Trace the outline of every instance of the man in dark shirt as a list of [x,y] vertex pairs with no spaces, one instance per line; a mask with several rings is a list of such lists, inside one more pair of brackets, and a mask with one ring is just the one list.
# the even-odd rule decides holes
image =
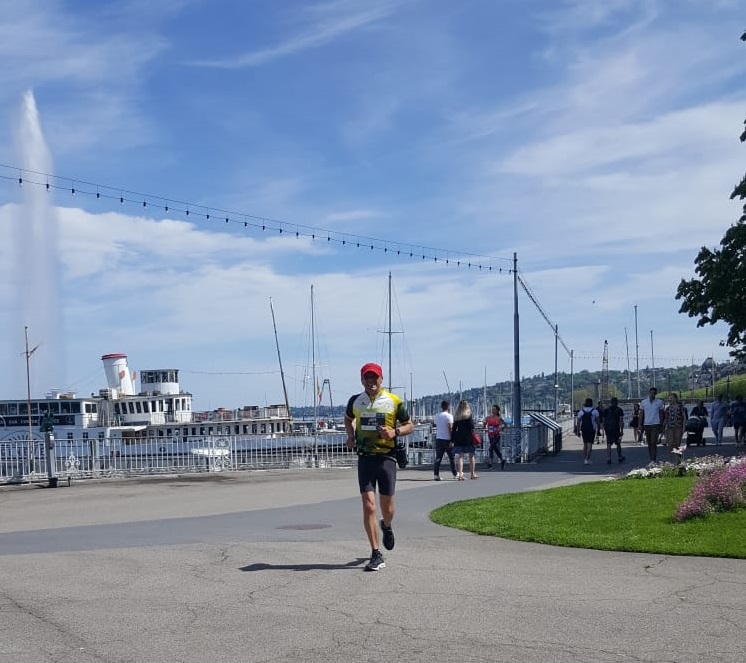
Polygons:
[[624,423],[624,415],[623,410],[619,407],[617,397],[612,397],[610,401],[610,406],[603,411],[602,418],[603,428],[606,434],[607,452],[607,464],[611,464],[611,449],[614,444],[617,448],[618,463],[622,463],[626,458],[622,455],[621,440],[623,435]]

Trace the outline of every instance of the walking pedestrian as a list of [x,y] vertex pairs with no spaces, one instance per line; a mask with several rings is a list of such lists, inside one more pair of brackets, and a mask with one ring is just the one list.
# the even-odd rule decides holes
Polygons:
[[478,479],[476,472],[474,436],[474,427],[470,405],[467,400],[461,400],[454,416],[454,422],[452,432],[452,441],[457,467],[457,477],[459,481],[464,481],[463,466],[464,455],[469,455],[470,479]]
[[665,432],[667,448],[668,448],[671,460],[676,464],[680,463],[682,454],[681,445],[685,423],[688,417],[686,410],[679,400],[677,393],[671,392],[669,395],[669,401],[665,411]]
[[596,435],[595,444],[602,444],[602,439],[604,435],[604,428],[602,424],[604,417],[605,409],[605,405],[603,401],[599,399],[596,409],[598,413],[599,421],[599,426]]
[[629,425],[632,430],[635,437],[635,441],[642,446],[646,446],[643,440],[642,431],[640,425],[641,410],[639,402],[633,405],[633,410]]
[[599,418],[598,411],[593,406],[593,402],[591,398],[586,398],[583,406],[578,412],[576,419],[576,434],[581,436],[583,443],[583,461],[585,465],[591,464],[591,455],[594,441],[596,437],[599,426]]
[[365,363],[360,372],[364,391],[351,397],[347,404],[344,421],[347,435],[347,445],[349,449],[356,449],[358,456],[358,483],[362,500],[363,524],[371,549],[371,558],[365,567],[365,571],[377,571],[386,566],[379,544],[376,499],[376,489],[378,491],[381,516],[380,522],[383,546],[391,551],[396,543],[392,527],[397,466],[395,455],[395,448],[398,437],[410,434],[415,429],[405,405],[398,396],[382,388],[383,379],[381,366],[374,363]]
[[728,408],[729,408],[728,404],[725,400],[723,394],[719,394],[716,399],[711,405],[710,410],[710,423],[715,439],[715,445],[722,445],[723,431],[727,420]]
[[746,444],[746,405],[743,399],[743,395],[738,394],[731,406],[731,420],[734,430],[735,442],[737,447]]
[[649,397],[640,402],[641,415],[638,430],[642,429],[644,432],[649,454],[649,460],[656,463],[657,457],[657,447],[665,414],[664,411],[665,406],[662,400],[657,397],[657,388],[651,387],[649,391]]
[[451,439],[453,424],[453,416],[450,411],[450,402],[444,399],[441,403],[441,412],[436,415],[435,420],[436,435],[435,446],[434,475],[434,481],[440,481],[440,467],[444,453],[447,454],[450,468],[454,478],[457,478],[457,472],[455,464],[453,451],[451,447]]
[[611,452],[612,446],[616,445],[617,449],[617,458],[619,463],[625,462],[625,458],[622,454],[621,443],[624,427],[624,413],[622,409],[618,404],[618,399],[612,396],[609,407],[604,410],[602,417],[602,425],[606,435],[607,457],[607,464],[611,464]]
[[500,466],[503,470],[506,462],[501,452],[501,435],[502,431],[505,427],[505,423],[501,416],[501,411],[499,406],[496,404],[492,406],[491,415],[488,416],[485,421],[489,441],[488,460],[487,468],[492,468],[494,455],[500,460]]

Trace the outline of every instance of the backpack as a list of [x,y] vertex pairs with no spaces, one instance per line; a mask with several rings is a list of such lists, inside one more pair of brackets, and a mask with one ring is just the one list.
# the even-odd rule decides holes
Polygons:
[[581,417],[579,428],[581,433],[592,434],[595,432],[593,425],[593,419],[592,414],[593,410],[583,410],[583,413]]

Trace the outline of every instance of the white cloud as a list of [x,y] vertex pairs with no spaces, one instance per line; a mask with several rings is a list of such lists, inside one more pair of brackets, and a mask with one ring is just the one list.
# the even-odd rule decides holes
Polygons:
[[307,7],[299,16],[298,25],[292,35],[282,39],[272,46],[223,59],[208,59],[194,61],[190,63],[199,66],[233,69],[259,66],[280,58],[323,46],[342,37],[383,20],[395,10],[395,4],[391,2],[361,2],[354,0],[337,0]]

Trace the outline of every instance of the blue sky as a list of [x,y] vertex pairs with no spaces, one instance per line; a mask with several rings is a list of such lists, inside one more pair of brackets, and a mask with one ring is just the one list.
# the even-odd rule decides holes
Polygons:
[[[693,260],[702,245],[714,247],[741,210],[728,196],[743,173],[746,153],[738,140],[746,110],[742,2],[723,0],[462,0],[284,2],[201,0],[99,2],[32,0],[0,6],[0,176],[0,220],[7,240],[0,245],[1,397],[25,396],[24,325],[29,326],[32,389],[36,396],[55,386],[87,394],[103,386],[102,353],[126,352],[133,370],[174,367],[201,409],[283,401],[269,302],[272,296],[291,405],[310,403],[310,289],[314,286],[317,373],[330,381],[335,404],[359,389],[358,370],[364,361],[379,360],[387,371],[387,276],[391,271],[394,297],[392,382],[397,391],[423,395],[510,379],[513,367],[513,299],[510,260],[516,251],[521,273],[575,357],[574,369],[600,370],[604,339],[609,340],[610,368],[627,369],[626,331],[634,370],[636,304],[640,365],[683,365],[712,355],[723,361],[724,327],[697,329],[695,321],[677,313],[676,285],[693,274]],[[554,336],[541,315],[521,291],[521,374],[553,372]],[[43,135],[44,168],[30,162],[22,135],[24,94],[31,89]],[[42,249],[20,239],[30,204],[45,205]],[[50,193],[37,184],[23,167],[54,175]],[[395,256],[392,246],[420,247],[426,258]],[[452,265],[463,258],[484,264],[482,271]],[[240,221],[270,218],[267,232]],[[560,345],[559,370],[570,371],[569,357]],[[360,237],[373,238],[375,250],[354,247]]]

